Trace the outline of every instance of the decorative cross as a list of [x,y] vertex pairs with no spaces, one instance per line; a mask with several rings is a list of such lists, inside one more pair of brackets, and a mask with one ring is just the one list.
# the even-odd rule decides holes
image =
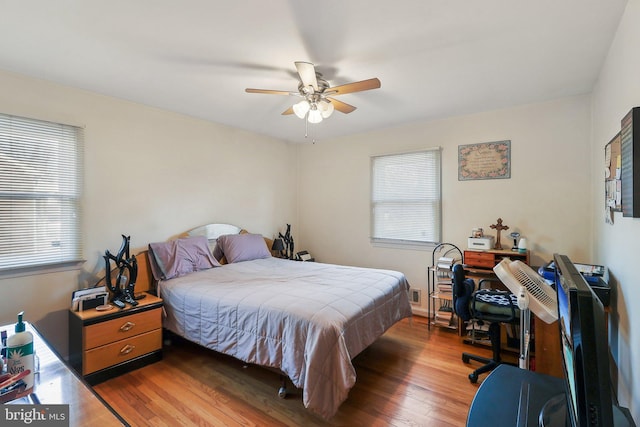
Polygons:
[[502,225],[502,219],[498,218],[496,224],[490,225],[490,229],[495,229],[497,232],[496,241],[494,249],[500,250],[503,249],[501,243],[501,237],[500,233],[502,230],[506,230],[510,228],[506,225]]

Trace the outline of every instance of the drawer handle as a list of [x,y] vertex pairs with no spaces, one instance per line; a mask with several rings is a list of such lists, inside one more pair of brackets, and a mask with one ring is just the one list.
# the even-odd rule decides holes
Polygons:
[[126,332],[132,329],[135,325],[135,323],[128,321],[120,327],[120,331],[125,332]]
[[135,346],[133,345],[127,344],[120,350],[120,354],[124,355],[128,354],[135,349]]

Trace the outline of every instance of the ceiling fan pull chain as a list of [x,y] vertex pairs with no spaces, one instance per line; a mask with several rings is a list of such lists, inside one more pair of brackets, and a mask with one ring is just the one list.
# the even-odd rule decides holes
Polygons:
[[[308,131],[309,121],[307,120],[305,120],[305,139],[309,138],[308,137]],[[312,138],[312,144],[315,144],[316,142],[315,138]]]

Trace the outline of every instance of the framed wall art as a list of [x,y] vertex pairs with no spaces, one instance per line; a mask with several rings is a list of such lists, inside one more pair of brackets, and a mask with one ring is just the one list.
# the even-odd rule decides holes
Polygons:
[[621,181],[621,135],[619,132],[605,147],[605,201],[606,207],[612,211],[622,212]]
[[509,179],[511,171],[511,161],[510,140],[463,145],[458,146],[458,181],[493,179]]

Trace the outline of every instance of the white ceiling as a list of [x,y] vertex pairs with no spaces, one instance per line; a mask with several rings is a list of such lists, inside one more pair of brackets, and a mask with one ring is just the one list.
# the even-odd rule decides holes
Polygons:
[[417,121],[424,121],[591,92],[628,0],[326,0],[313,2],[304,0],[32,0],[0,1],[0,68],[181,113],[294,142],[305,142],[305,121],[280,114],[296,101],[294,97],[245,93],[245,87],[297,91],[294,61],[312,61],[332,86],[377,77],[382,81],[381,89],[339,96],[340,100],[359,108],[348,116],[338,112],[318,125],[309,125],[310,137],[321,140]]

